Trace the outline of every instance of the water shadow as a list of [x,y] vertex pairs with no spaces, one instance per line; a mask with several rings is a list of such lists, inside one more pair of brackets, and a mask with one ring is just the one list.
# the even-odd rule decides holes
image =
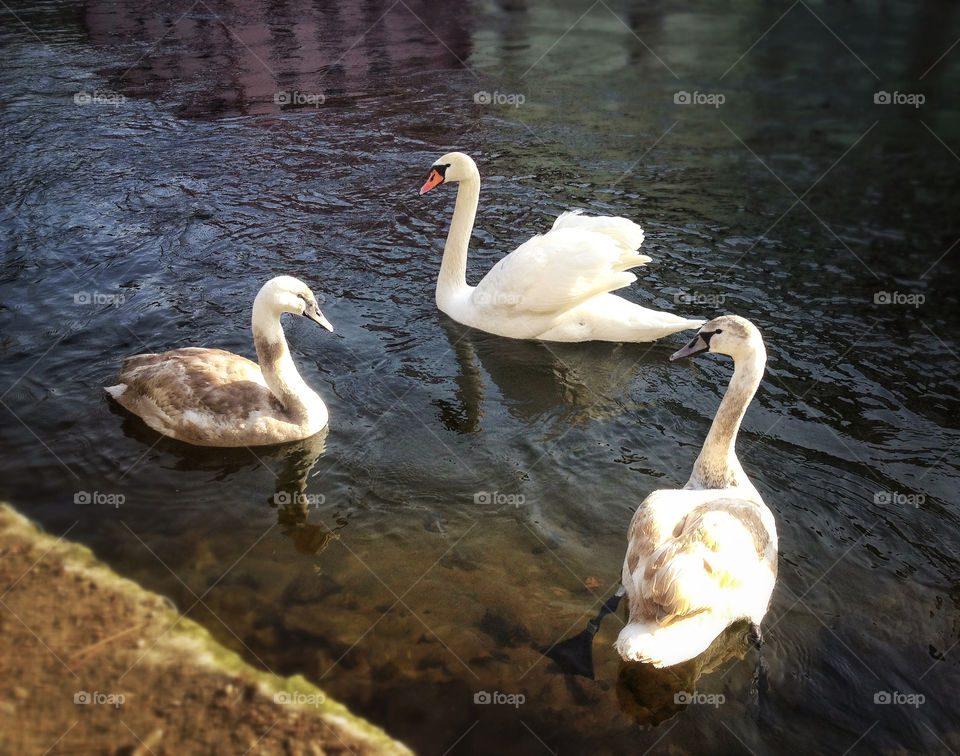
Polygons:
[[[671,718],[692,704],[721,705],[724,698],[718,694],[699,695],[696,690],[700,678],[717,670],[733,658],[742,659],[753,646],[749,635],[750,627],[748,622],[742,621],[729,626],[702,654],[684,663],[660,669],[644,663],[620,661],[616,686],[616,694],[621,710],[637,724],[645,728],[654,727]],[[758,691],[752,690],[751,697],[755,699]]]
[[459,433],[474,433],[480,431],[488,389],[487,377],[501,394],[508,413],[529,424],[548,418],[551,432],[563,433],[570,424],[581,426],[618,416],[626,410],[624,397],[632,387],[645,385],[644,372],[650,369],[661,370],[670,350],[668,344],[632,344],[597,342],[570,344],[509,339],[469,328],[441,314],[440,320],[455,356],[458,372],[454,380],[457,387],[453,399],[435,399],[439,419],[447,429]]
[[336,533],[346,525],[346,520],[338,520],[337,526],[331,529],[309,522],[309,510],[324,504],[324,495],[308,493],[308,479],[317,461],[325,452],[329,427],[306,439],[294,442],[266,446],[227,448],[194,446],[162,435],[147,426],[136,416],[110,401],[110,412],[123,418],[122,429],[124,435],[174,459],[173,469],[179,471],[206,471],[214,473],[216,481],[223,481],[244,469],[265,467],[276,476],[274,491],[267,499],[268,506],[277,510],[277,521],[299,553],[319,554],[337,537]]

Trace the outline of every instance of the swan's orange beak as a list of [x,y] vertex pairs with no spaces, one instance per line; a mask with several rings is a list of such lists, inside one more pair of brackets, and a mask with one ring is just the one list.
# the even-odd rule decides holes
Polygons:
[[432,169],[427,180],[419,191],[419,195],[422,196],[440,184],[444,181],[444,176],[435,169]]

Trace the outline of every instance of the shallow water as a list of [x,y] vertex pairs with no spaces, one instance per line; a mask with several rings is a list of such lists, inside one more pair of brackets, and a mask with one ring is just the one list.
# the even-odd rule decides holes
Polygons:
[[[6,151],[2,169],[0,329],[0,493],[54,532],[82,541],[125,574],[166,595],[251,661],[280,674],[301,672],[422,753],[781,752],[955,752],[960,622],[960,535],[957,512],[958,221],[958,47],[939,60],[959,34],[955,10],[940,3],[826,6],[750,4],[635,8],[622,3],[493,3],[441,10],[422,2],[274,6],[20,3],[4,15],[0,115]],[[579,631],[617,584],[629,516],[648,491],[684,483],[732,370],[722,357],[669,364],[683,334],[652,345],[550,345],[514,342],[462,329],[434,309],[433,287],[453,200],[449,187],[415,196],[433,159],[453,148],[475,155],[485,180],[468,272],[474,282],[500,256],[571,206],[632,217],[644,226],[651,263],[623,296],[653,307],[694,316],[736,311],[763,329],[769,354],[767,375],[740,433],[739,456],[778,520],[781,571],[764,631],[769,687],[758,706],[750,687],[756,656],[735,628],[703,659],[667,673],[620,666],[611,647],[623,615],[606,619],[595,643],[596,681],[565,676],[536,650]],[[330,432],[303,449],[196,450],[159,437],[108,404],[101,393],[123,355],[202,343],[253,355],[248,313],[259,284],[279,272],[300,276],[317,291],[335,336],[304,322],[285,322],[297,363],[331,408]],[[926,94],[922,106],[873,104],[878,90]],[[674,104],[678,91],[724,94],[721,106]],[[79,491],[124,497],[121,506],[75,504]],[[474,703],[482,691],[524,695],[522,705]],[[926,697],[920,705],[874,703],[882,691]],[[306,511],[282,503],[298,490],[308,496]],[[503,95],[501,106],[475,103],[478,92]],[[675,696],[696,690],[704,697],[688,706]]]

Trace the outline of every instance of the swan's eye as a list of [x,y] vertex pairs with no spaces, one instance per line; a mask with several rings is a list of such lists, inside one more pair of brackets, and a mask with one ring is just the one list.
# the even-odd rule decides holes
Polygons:
[[722,329],[717,329],[712,332],[705,332],[701,331],[700,336],[703,340],[705,344],[709,347],[710,341],[713,336],[718,333],[723,333]]
[[436,164],[432,166],[432,170],[434,170],[442,176],[445,177],[445,172],[450,166],[450,164]]

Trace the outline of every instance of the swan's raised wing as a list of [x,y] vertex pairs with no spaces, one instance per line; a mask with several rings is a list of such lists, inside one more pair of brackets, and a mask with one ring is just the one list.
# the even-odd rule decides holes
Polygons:
[[[472,292],[472,302],[477,308],[495,307],[502,312],[505,308],[517,315],[525,313],[538,314],[561,313],[579,305],[591,298],[627,286],[637,278],[628,270],[649,262],[651,258],[636,253],[636,247],[628,246],[644,236],[641,229],[630,221],[616,218],[589,218],[568,213],[559,218],[550,232],[534,237],[498,262]],[[580,226],[579,221],[596,222],[596,229]],[[570,220],[571,216],[580,220],[576,223]]]
[[578,209],[561,214],[554,223],[552,230],[556,231],[562,229],[577,228],[607,235],[628,251],[634,251],[640,248],[644,240],[644,233],[642,228],[637,224],[623,217],[599,216],[590,216],[584,215],[582,210]]
[[728,600],[733,601],[737,590],[752,584],[768,555],[768,549],[773,538],[764,524],[762,505],[746,499],[732,498],[717,498],[694,508],[674,527],[673,534],[651,552],[640,570],[633,573],[634,587],[652,618],[662,625],[705,611],[723,611]]

